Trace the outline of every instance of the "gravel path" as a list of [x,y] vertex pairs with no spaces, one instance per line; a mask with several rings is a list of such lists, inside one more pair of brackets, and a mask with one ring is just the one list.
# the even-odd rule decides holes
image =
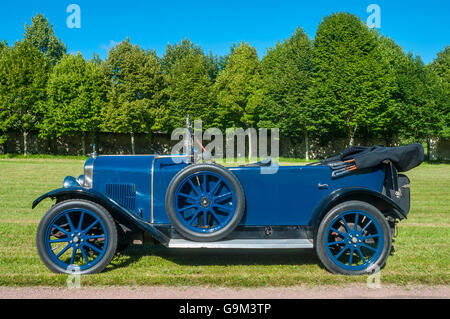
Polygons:
[[193,297],[205,299],[310,299],[349,298],[353,299],[362,298],[439,298],[450,299],[450,286],[413,286],[401,287],[383,284],[381,288],[368,289],[365,285],[355,285],[341,286],[320,286],[312,288],[299,286],[295,287],[273,288],[244,288],[240,289],[213,287],[171,287],[149,286],[109,287],[85,287],[69,289],[65,288],[41,287],[0,287],[0,299],[82,299],[126,299],[130,298],[137,299],[189,299]]

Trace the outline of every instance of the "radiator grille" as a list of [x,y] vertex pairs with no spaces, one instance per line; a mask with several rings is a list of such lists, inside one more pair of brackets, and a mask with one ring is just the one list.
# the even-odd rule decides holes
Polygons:
[[133,210],[135,208],[136,190],[136,186],[133,184],[106,184],[106,194],[120,204],[125,207]]

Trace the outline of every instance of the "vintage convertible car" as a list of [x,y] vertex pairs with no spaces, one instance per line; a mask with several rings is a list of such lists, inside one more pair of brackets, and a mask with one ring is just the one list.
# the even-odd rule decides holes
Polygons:
[[274,167],[269,160],[253,164],[227,168],[213,163],[193,163],[191,155],[98,156],[94,153],[85,163],[84,174],[77,178],[66,177],[61,188],[42,195],[33,202],[33,208],[46,198],[57,199],[42,219],[37,230],[37,246],[40,257],[50,270],[59,273],[71,273],[75,269],[82,274],[101,272],[110,262],[116,252],[137,238],[149,238],[168,248],[179,248],[290,249],[315,248],[320,260],[330,272],[344,274],[361,274],[370,273],[383,267],[390,252],[395,224],[406,217],[409,211],[410,194],[408,177],[397,172],[406,171],[420,164],[423,159],[423,149],[420,144],[398,147],[353,147],[334,157],[305,166],[281,166],[269,173],[265,171]]

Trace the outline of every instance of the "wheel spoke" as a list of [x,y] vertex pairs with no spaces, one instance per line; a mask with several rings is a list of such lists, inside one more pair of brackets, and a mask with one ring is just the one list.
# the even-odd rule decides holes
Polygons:
[[206,210],[205,209],[203,216],[203,226],[207,227],[206,226],[208,225],[207,220],[207,215],[208,215]]
[[330,242],[326,244],[329,246],[340,244],[345,244],[345,241],[343,240],[340,241]]
[[337,233],[340,234],[340,235],[345,237],[347,235],[338,230],[332,227],[329,229],[332,230],[332,231]]
[[214,197],[214,201],[222,201],[230,197],[232,197],[232,193],[230,192],[228,193]]
[[346,221],[343,215],[341,218],[341,220],[342,220],[347,231],[348,232],[352,231],[351,230]]
[[337,259],[346,251],[350,248],[347,246],[346,246],[334,257]]
[[362,259],[364,264],[366,263],[366,261],[359,247],[356,249],[358,254],[359,254]]
[[76,230],[81,231],[82,227],[83,220],[84,218],[85,212],[82,212],[81,217],[80,215],[80,220],[78,225],[78,229]]
[[195,219],[201,211],[199,210],[196,211],[196,212],[191,218],[188,223],[190,225],[192,224]]
[[73,225],[70,217],[68,213],[65,214],[65,215],[68,222],[71,230],[72,232],[76,230]]
[[207,192],[207,176],[204,172],[203,177],[202,190],[205,195]]
[[209,209],[209,211],[216,220],[218,223],[219,225],[221,221],[219,219],[215,212],[211,209]]
[[180,212],[190,209],[195,208],[198,206],[196,205],[188,205],[190,206],[186,206],[177,210]]
[[201,190],[200,192],[191,180],[188,181],[191,186],[191,187],[198,196],[201,196]]
[[197,199],[198,198],[184,193],[179,193],[179,195],[191,200],[195,202]]
[[62,238],[64,239],[59,239],[51,240],[48,242],[52,244],[53,243],[69,242],[69,238]]
[[216,207],[224,211],[228,212],[232,212],[233,208],[231,207],[229,207],[215,203],[214,206],[215,207]]
[[357,213],[355,213],[355,222],[354,229],[352,230],[356,231],[357,229],[359,214]]
[[86,264],[89,264],[89,261],[87,256],[83,248],[84,247],[81,247],[79,248],[82,254],[82,255],[86,262]]
[[86,242],[85,243],[84,245],[98,252],[99,253],[100,253],[103,251],[97,247],[96,246]]
[[370,221],[362,228],[361,232],[364,232],[367,228],[372,222],[372,220],[368,220]]
[[98,220],[95,220],[94,222],[83,231],[84,232],[86,233],[87,232],[94,226],[98,223]]
[[106,236],[103,234],[99,235],[86,236],[85,238],[88,239],[96,239],[103,238]]
[[212,190],[211,190],[209,194],[213,196],[214,196],[222,182],[223,181],[219,179],[214,186]]
[[353,258],[354,249],[350,248],[349,262],[349,266],[352,266]]
[[67,231],[61,227],[55,224],[53,224],[53,227],[57,229],[62,232],[68,236],[70,236],[70,232],[68,231]]
[[371,250],[375,252],[378,250],[364,243],[361,243],[360,245]]
[[59,252],[56,256],[58,258],[70,248],[71,246],[69,243],[64,249]]
[[75,256],[76,256],[76,252],[78,248],[74,247],[73,248],[72,256],[71,258],[70,265],[73,265],[74,264]]
[[374,235],[370,235],[362,237],[361,240],[367,240],[365,239],[375,238],[381,236],[378,234],[372,234]]

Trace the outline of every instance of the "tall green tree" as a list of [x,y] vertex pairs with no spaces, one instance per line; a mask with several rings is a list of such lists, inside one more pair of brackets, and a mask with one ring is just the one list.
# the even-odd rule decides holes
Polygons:
[[446,46],[444,50],[438,53],[436,58],[428,67],[429,75],[431,79],[432,83],[431,91],[435,101],[434,107],[434,111],[437,117],[438,124],[435,136],[442,138],[450,138],[450,46]]
[[64,134],[69,135],[81,134],[83,155],[86,155],[86,137],[87,133],[94,133],[98,131],[101,120],[100,112],[105,102],[105,97],[106,93],[100,66],[94,62],[87,62],[79,52],[75,55],[70,54],[63,57],[59,63],[52,70],[47,85],[47,100],[41,104],[42,121],[37,126],[40,130],[40,136],[44,138],[58,137]]
[[27,42],[17,42],[12,49],[4,49],[0,57],[0,123],[3,133],[9,129],[13,129],[21,131],[23,135],[23,152],[26,156],[28,151],[27,140],[28,133],[35,128],[36,123],[39,121],[39,116],[38,107],[39,103],[45,99],[45,90],[49,67],[47,58],[38,50]]
[[168,117],[168,111],[164,106],[162,97],[164,84],[164,80],[158,59],[154,51],[147,51],[142,49],[137,45],[132,45],[128,38],[110,50],[108,57],[105,64],[105,74],[107,81],[107,98],[108,102],[102,111],[102,128],[108,131],[122,133],[129,133],[131,138],[132,153],[135,154],[135,148],[134,133],[149,133],[163,128]]
[[66,54],[67,48],[60,39],[56,37],[53,29],[53,25],[49,23],[48,19],[42,14],[37,14],[31,18],[32,22],[31,25],[25,24],[25,28],[24,41],[30,44],[36,48],[44,54],[48,59],[51,65],[54,65]]
[[278,43],[274,48],[269,49],[262,61],[266,91],[263,107],[260,116],[259,126],[269,128],[278,127],[283,136],[296,137],[304,136],[306,151],[306,157],[309,158],[308,153],[308,137],[315,128],[312,119],[312,115],[307,97],[307,93],[311,85],[312,55],[312,42],[303,30],[298,27],[294,34],[288,39],[282,43]]
[[209,70],[205,67],[203,54],[199,54],[192,50],[175,62],[170,73],[167,76],[167,87],[165,91],[168,101],[167,103],[171,114],[169,122],[171,130],[178,127],[184,127],[187,114],[189,114],[191,120],[200,119],[203,121],[203,127],[206,128],[212,126],[215,119],[214,109],[212,104],[210,95],[211,81],[208,72]]
[[194,55],[202,58],[202,62],[203,66],[207,71],[210,80],[214,81],[217,76],[219,72],[219,62],[217,57],[213,55],[211,51],[210,51],[209,55],[205,55],[203,50],[200,46],[196,45],[188,39],[183,39],[181,42],[174,45],[168,44],[166,48],[166,51],[161,61],[162,69],[165,74],[170,74],[175,66],[177,66],[180,62],[182,60],[189,55]]
[[392,102],[391,95],[393,88],[393,81],[392,76],[385,67],[378,45],[376,33],[370,31],[364,23],[354,15],[346,13],[338,13],[324,18],[317,30],[314,45],[313,60],[314,64],[313,83],[310,96],[319,125],[323,128],[321,134],[346,135],[350,145],[354,144],[354,139],[358,134],[364,137],[379,135],[387,124],[389,106]]
[[233,51],[224,70],[219,74],[213,87],[213,91],[218,107],[218,121],[224,128],[239,127],[247,128],[256,126],[259,120],[259,112],[263,103],[264,89],[263,70],[255,48],[246,43],[240,43]]

